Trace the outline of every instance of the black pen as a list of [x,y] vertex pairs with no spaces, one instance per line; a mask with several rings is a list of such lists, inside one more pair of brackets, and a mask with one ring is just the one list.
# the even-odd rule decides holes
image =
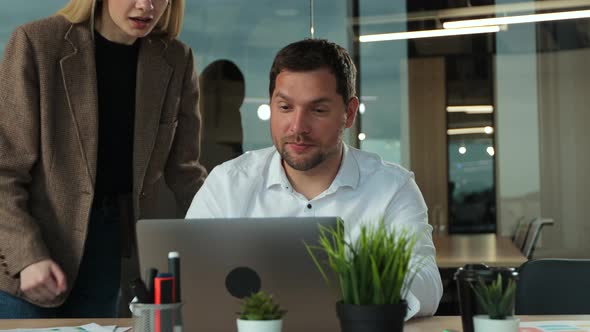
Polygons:
[[151,303],[153,299],[149,297],[149,292],[148,292],[144,283],[141,279],[142,278],[137,278],[131,281],[130,281],[129,285],[133,295],[137,298],[139,303]]
[[168,252],[168,265],[169,273],[173,274],[175,281],[175,302],[181,302],[181,298],[180,277],[180,256],[178,252]]
[[158,270],[154,268],[148,268],[146,272],[146,276],[145,283],[147,287],[148,294],[150,301],[149,303],[153,303],[154,295],[154,280],[158,274]]

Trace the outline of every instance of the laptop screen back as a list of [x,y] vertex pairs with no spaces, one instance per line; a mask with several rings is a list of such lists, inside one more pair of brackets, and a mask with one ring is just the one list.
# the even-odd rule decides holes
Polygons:
[[174,251],[180,252],[181,268],[181,291],[183,306],[184,331],[226,332],[235,330],[241,302],[238,298],[260,289],[273,295],[276,302],[288,311],[283,320],[283,332],[293,332],[308,329],[327,331],[339,330],[334,306],[339,296],[335,288],[327,285],[303,244],[316,245],[319,235],[319,224],[329,227],[335,227],[338,218],[259,218],[172,220],[140,220],[137,225],[137,232],[140,266],[143,272],[150,267],[156,267],[161,272],[167,272],[167,252]]

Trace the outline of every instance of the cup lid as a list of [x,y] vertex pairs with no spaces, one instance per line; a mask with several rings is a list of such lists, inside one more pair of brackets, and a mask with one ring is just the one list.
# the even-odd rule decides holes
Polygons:
[[468,264],[456,270],[454,276],[454,280],[477,281],[475,280],[482,279],[491,281],[496,279],[498,274],[501,274],[504,279],[518,279],[518,272],[514,268],[500,267],[489,267],[484,264]]
[[489,267],[484,264],[467,264],[462,267],[458,268],[454,275],[454,280],[459,280],[474,281],[478,279],[480,274],[485,273],[483,272],[489,271]]

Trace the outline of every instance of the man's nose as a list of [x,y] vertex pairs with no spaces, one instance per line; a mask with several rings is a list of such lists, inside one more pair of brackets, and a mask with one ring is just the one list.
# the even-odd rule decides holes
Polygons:
[[309,133],[310,129],[310,121],[308,112],[304,110],[295,110],[292,117],[291,121],[291,125],[290,130],[295,134],[304,134]]

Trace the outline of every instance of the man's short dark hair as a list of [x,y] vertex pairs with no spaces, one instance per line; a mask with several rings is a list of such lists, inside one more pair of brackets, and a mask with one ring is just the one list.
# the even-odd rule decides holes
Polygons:
[[347,104],[351,98],[356,96],[356,68],[348,52],[342,47],[332,42],[322,39],[306,39],[288,45],[279,51],[275,57],[270,73],[269,93],[271,98],[276,84],[276,78],[282,71],[286,70],[296,72],[302,72],[311,71],[324,68],[328,68],[335,76],[337,84],[337,93],[342,96],[345,104]]

